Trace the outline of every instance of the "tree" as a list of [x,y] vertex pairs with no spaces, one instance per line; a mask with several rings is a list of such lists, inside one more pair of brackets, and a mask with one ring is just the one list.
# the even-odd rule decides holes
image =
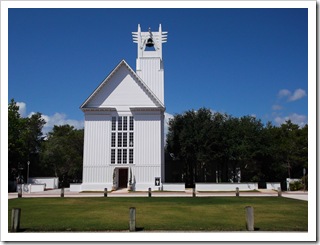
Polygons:
[[167,151],[175,158],[180,160],[184,166],[185,180],[188,186],[193,186],[200,175],[201,170],[204,168],[205,164],[209,162],[212,147],[211,132],[213,128],[211,121],[212,114],[210,110],[202,108],[197,111],[192,110],[188,111],[182,115],[177,115],[169,121],[169,130],[167,138]]
[[[258,182],[262,184],[268,181],[278,181],[284,184],[286,177],[293,177],[300,178],[303,173],[303,168],[307,168],[308,156],[308,126],[306,125],[302,128],[295,124],[289,121],[279,127],[275,127],[269,122],[264,126],[260,120],[251,116],[247,116],[236,118],[226,114],[216,113],[212,114],[207,108],[202,108],[197,111],[192,110],[179,115],[179,114],[169,121],[169,129],[167,138],[166,159],[171,156],[166,163],[171,164],[170,169],[174,171],[175,176],[179,179],[179,176],[184,175],[187,186],[192,186],[195,182],[233,182],[237,181],[248,182]],[[180,166],[181,174],[177,171]]]
[[281,153],[282,157],[280,160],[284,167],[287,169],[289,178],[296,177],[302,177],[303,167],[307,167],[308,157],[307,159],[308,139],[308,129],[307,125],[300,129],[298,125],[294,124],[288,119],[279,129],[279,143],[280,141],[279,149]]
[[250,116],[246,116],[239,118],[235,118],[230,116],[224,123],[223,132],[223,166],[220,167],[223,169],[223,174],[222,181],[230,181],[234,182],[242,180],[243,181],[248,181],[252,176],[252,172],[254,172],[257,168],[256,164],[258,159],[259,153],[259,149],[261,149],[262,144],[261,140],[261,136],[263,125],[260,120],[258,120],[254,117]]
[[40,175],[41,177],[41,172],[38,171],[41,169],[41,164],[39,160],[39,155],[41,150],[41,146],[44,141],[45,136],[43,135],[42,130],[43,127],[45,123],[44,119],[42,117],[41,113],[36,113],[25,119],[26,123],[26,125],[21,136],[24,142],[26,151],[27,151],[27,155],[26,157],[31,164],[32,164],[32,168],[30,170],[30,176],[35,176]]
[[83,147],[83,143],[84,133],[83,129],[79,130],[69,125],[58,126],[54,125],[52,132],[49,132],[48,137],[42,148],[41,155],[42,168],[43,172],[45,172],[47,176],[52,176],[59,177],[59,180],[62,186],[68,186],[70,182],[78,182],[82,179]]
[[[8,154],[9,180],[16,180],[17,177],[22,178],[22,176],[26,176],[27,162],[31,161],[34,166],[37,166],[39,162],[38,159],[40,148],[43,141],[42,129],[45,123],[45,122],[42,118],[41,113],[36,113],[29,117],[22,118],[19,113],[19,107],[13,99],[12,99],[8,106]],[[37,167],[32,168],[37,170]]]
[[8,154],[9,180],[15,180],[17,176],[18,178],[19,172],[19,163],[24,161],[23,142],[21,136],[22,131],[24,127],[24,122],[21,118],[19,112],[19,106],[17,106],[15,101],[12,99],[8,107]]

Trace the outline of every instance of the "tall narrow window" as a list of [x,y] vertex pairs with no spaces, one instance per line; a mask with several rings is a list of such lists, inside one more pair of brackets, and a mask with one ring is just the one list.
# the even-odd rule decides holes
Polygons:
[[123,116],[119,117],[112,117],[111,126],[111,157],[110,155],[111,164],[133,164],[134,162],[134,118],[131,116]]
[[133,164],[133,149],[129,149],[129,164]]
[[117,163],[120,164],[121,164],[122,154],[122,149],[118,149],[117,154]]
[[116,133],[114,132],[112,132],[111,143],[111,147],[115,147],[116,137]]
[[118,147],[122,147],[122,133],[118,133]]
[[130,132],[129,139],[129,147],[133,147],[134,145],[134,137],[133,132]]
[[127,131],[127,118],[125,115],[123,118],[123,131]]
[[111,149],[111,164],[115,164],[115,149]]
[[118,131],[122,131],[122,117],[118,117]]
[[112,117],[112,131],[115,131],[116,129],[116,117]]
[[123,147],[127,147],[127,133],[123,133]]
[[123,149],[123,158],[122,161],[123,159],[123,164],[127,164],[127,149]]
[[130,116],[130,123],[129,121],[130,127],[130,131],[133,131],[134,129],[134,121],[132,116]]

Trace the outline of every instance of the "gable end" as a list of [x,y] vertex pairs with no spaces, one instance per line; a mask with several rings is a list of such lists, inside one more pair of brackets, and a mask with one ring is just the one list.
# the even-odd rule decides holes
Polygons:
[[136,80],[138,84],[148,95],[158,109],[164,110],[164,106],[160,100],[157,97],[151,90],[144,82],[133,70],[126,62],[125,60],[122,60],[112,71],[85,101],[80,107],[84,112],[87,108],[90,108],[89,104],[93,99],[102,89],[111,79],[118,71],[122,66],[126,67],[130,73]]

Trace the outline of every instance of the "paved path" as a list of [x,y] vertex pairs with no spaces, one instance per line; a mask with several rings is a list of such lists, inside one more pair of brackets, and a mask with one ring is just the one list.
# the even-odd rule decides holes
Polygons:
[[[44,197],[60,197],[61,189],[56,189],[54,190],[50,190],[42,192],[28,193],[23,193],[23,198]],[[117,191],[108,193],[108,197],[148,197],[148,192],[131,192],[120,190],[122,191]],[[152,192],[152,197],[192,197],[192,191],[188,190],[184,192],[157,192],[159,191]],[[253,196],[262,197],[268,197],[273,196],[277,198],[278,194],[276,191],[270,191],[262,190],[264,191],[252,192],[240,192],[240,196],[253,197]],[[86,193],[70,192],[69,188],[66,188],[64,194],[65,197],[101,197],[105,196],[103,192],[99,193],[89,193],[91,192]],[[283,192],[282,195],[283,197],[296,199],[301,200],[308,201],[308,192]],[[195,196],[200,197],[226,196],[235,196],[235,192],[197,192]],[[8,193],[8,199],[18,198],[18,193]]]
[[308,201],[308,192],[298,191],[296,192],[285,192],[283,193],[283,197],[296,199],[306,201]]

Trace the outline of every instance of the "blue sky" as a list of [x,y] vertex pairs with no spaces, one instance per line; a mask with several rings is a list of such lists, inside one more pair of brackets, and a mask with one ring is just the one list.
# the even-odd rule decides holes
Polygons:
[[137,24],[141,25],[142,31],[157,30],[160,22],[164,31],[168,31],[168,42],[163,45],[163,55],[165,74],[165,100],[166,112],[172,115],[191,109],[206,107],[216,112],[223,112],[237,117],[253,115],[265,122],[270,121],[276,126],[288,119],[302,126],[308,121],[308,9],[277,9],[273,8],[249,9],[206,9],[9,9],[8,21],[9,25],[8,41],[9,49],[9,64],[8,99],[14,98],[21,107],[21,113],[26,116],[33,112],[41,112],[48,123],[48,127],[57,124],[69,123],[79,128],[83,126],[83,112],[78,108],[119,62],[124,58],[135,71],[136,44],[132,42],[131,32],[137,31]]

